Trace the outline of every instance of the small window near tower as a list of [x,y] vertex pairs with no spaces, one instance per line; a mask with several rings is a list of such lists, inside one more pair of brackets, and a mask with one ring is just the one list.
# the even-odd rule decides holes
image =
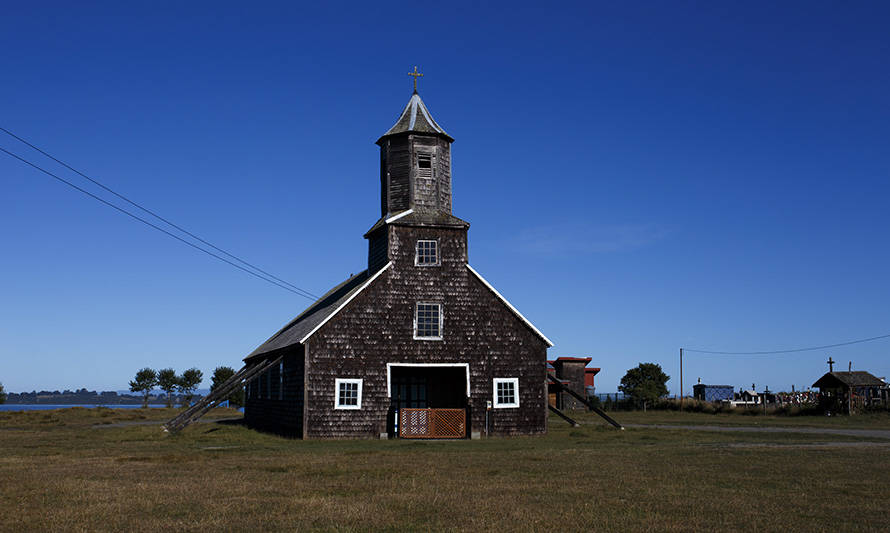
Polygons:
[[362,379],[357,379],[335,378],[335,409],[352,409],[354,410],[361,409],[362,385]]
[[417,155],[417,173],[418,177],[428,178],[432,178],[432,159],[430,155]]
[[436,240],[417,240],[415,265],[420,266],[434,266],[439,265],[438,248]]
[[279,363],[279,375],[278,398],[279,400],[283,400],[284,386],[284,360],[282,359]]
[[440,303],[417,303],[414,325],[414,338],[426,340],[442,340],[442,325],[443,317]]
[[518,378],[494,378],[493,382],[494,388],[493,393],[493,408],[514,408],[519,407],[518,386]]

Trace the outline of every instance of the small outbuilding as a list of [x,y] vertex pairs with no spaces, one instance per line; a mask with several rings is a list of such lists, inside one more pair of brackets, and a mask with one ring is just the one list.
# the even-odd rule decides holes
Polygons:
[[831,371],[825,374],[811,386],[820,389],[819,404],[824,410],[849,413],[871,406],[887,406],[890,393],[887,382],[865,371],[841,371],[835,372]]
[[700,383],[693,386],[694,399],[707,402],[714,402],[731,401],[733,398],[734,388],[730,385],[709,385]]
[[[567,387],[583,398],[588,398],[593,396],[595,390],[594,383],[594,377],[601,369],[586,366],[592,361],[592,357],[559,357],[547,362],[548,373],[554,375],[563,386]],[[560,387],[552,383],[548,388],[550,405],[559,409],[587,409],[588,407],[569,394],[564,394]]]
[[734,407],[741,406],[746,406],[744,407],[759,405],[761,401],[760,395],[753,389],[747,390],[741,390],[733,395],[732,399],[730,401],[730,405]]

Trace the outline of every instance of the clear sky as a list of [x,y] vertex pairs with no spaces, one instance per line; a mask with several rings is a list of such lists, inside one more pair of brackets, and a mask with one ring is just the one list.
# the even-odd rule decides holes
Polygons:
[[[453,136],[454,210],[470,227],[470,263],[555,343],[548,355],[593,356],[600,392],[613,392],[625,371],[643,361],[661,363],[678,391],[678,348],[745,351],[807,347],[890,333],[890,98],[890,3],[799,2],[440,3],[302,5],[295,2],[209,2],[7,3],[0,18],[0,125],[206,239],[317,295],[366,266],[365,232],[379,216],[379,156],[374,141],[393,124],[412,93],[409,69],[420,67],[420,94],[438,122]],[[245,274],[139,224],[0,153],[0,380],[8,391],[76,388],[122,390],[138,368],[240,366],[240,360],[310,302]],[[703,382],[779,390],[811,385],[827,368],[826,358],[890,377],[889,339],[842,348],[770,357],[688,355],[684,372],[687,391],[698,376]],[[96,192],[88,183],[1,133],[0,145]]]

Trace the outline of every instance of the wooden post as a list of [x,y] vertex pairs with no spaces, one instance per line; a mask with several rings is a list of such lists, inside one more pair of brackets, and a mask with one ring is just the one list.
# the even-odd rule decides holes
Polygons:
[[682,412],[683,402],[683,348],[680,348],[679,352],[680,370],[680,409]]

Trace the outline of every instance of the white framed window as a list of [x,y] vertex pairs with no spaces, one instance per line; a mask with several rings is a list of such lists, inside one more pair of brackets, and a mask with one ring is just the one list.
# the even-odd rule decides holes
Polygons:
[[442,304],[419,302],[416,306],[414,325],[414,338],[424,340],[442,340],[443,321]]
[[440,264],[438,250],[438,242],[435,240],[418,240],[416,246],[415,266],[437,266]]
[[279,373],[278,396],[278,400],[283,400],[284,376],[284,360],[282,359],[279,363]]
[[362,389],[362,379],[335,378],[335,409],[353,409],[351,410],[361,409]]
[[519,407],[518,378],[493,378],[493,408],[514,408]]

